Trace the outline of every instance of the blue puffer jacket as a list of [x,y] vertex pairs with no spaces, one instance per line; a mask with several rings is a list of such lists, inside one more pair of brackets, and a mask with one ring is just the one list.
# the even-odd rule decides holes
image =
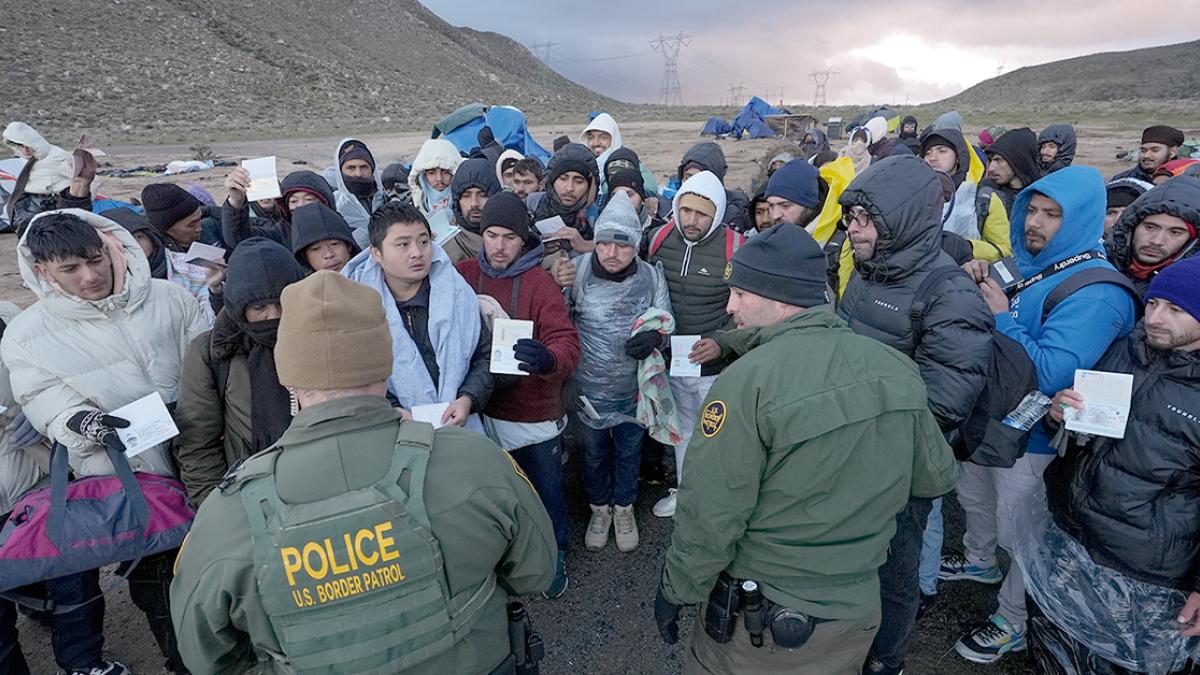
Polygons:
[[[1089,260],[1034,284],[1010,300],[1010,312],[996,315],[996,329],[1022,344],[1035,365],[1040,389],[1049,396],[1073,384],[1075,369],[1091,369],[1114,340],[1129,333],[1135,322],[1135,310],[1132,298],[1122,287],[1105,283],[1087,285],[1064,300],[1042,322],[1042,308],[1049,293],[1071,275],[1092,267],[1113,267],[1105,260]],[[1105,185],[1100,173],[1092,167],[1071,166],[1050,174],[1023,190],[1015,199],[1010,231],[1010,238],[1018,268],[1026,278],[1054,264],[1088,251],[1103,250],[1102,240],[1106,201]],[[1025,218],[1030,199],[1039,193],[1057,202],[1062,208],[1062,226],[1039,253],[1034,254],[1025,247]],[[1037,454],[1053,454],[1048,437],[1040,425],[1036,424],[1026,452]]]

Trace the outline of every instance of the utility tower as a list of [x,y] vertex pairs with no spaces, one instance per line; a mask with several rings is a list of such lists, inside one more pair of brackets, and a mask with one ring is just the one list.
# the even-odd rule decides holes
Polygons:
[[813,103],[814,107],[826,105],[827,101],[826,94],[826,85],[831,76],[840,74],[832,70],[816,71],[815,66],[810,76],[814,81],[815,85],[814,98]]
[[731,85],[728,90],[730,95],[729,104],[731,106],[737,106],[739,101],[741,101],[744,94],[744,86],[739,84],[740,85]]
[[529,48],[534,55],[544,62],[548,60],[553,47],[558,46],[558,43],[548,41],[540,43],[534,43],[528,46]]
[[658,38],[650,42],[650,46],[657,51],[661,51],[664,57],[664,64],[663,79],[660,92],[660,104],[667,105],[683,105],[678,74],[678,58],[681,47],[688,45],[693,36],[687,35],[680,31],[677,35],[665,36],[661,32]]

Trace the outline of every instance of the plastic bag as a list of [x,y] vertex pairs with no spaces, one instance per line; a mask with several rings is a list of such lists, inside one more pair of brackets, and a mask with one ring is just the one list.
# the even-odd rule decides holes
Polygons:
[[[1186,594],[1175,589],[1145,583],[1095,563],[1083,546],[1056,526],[1043,505],[1025,506],[1017,515],[1017,534],[1013,552],[1024,576],[1027,592],[1054,626],[1099,657],[1132,671],[1163,675],[1182,668],[1189,658],[1200,656],[1200,638],[1186,638],[1179,633],[1178,613],[1186,601]],[[1042,651],[1053,654],[1067,673],[1079,672],[1072,656],[1058,648]]]
[[625,346],[635,321],[651,306],[670,312],[670,303],[662,270],[640,261],[635,261],[639,268],[631,278],[616,282],[595,278],[591,270],[591,254],[576,258],[577,278],[570,291],[571,317],[577,327],[581,349],[581,357],[573,379],[574,388],[587,397],[599,416],[580,415],[580,419],[589,427],[602,430],[625,422],[637,423],[636,414],[638,383],[637,379],[638,363],[625,353]]

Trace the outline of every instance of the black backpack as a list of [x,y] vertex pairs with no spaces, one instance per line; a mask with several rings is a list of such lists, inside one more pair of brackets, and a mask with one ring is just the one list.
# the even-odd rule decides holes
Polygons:
[[[956,457],[961,461],[969,461],[984,466],[1008,468],[1024,455],[1031,431],[1009,426],[1002,421],[1020,405],[1027,395],[1039,389],[1036,367],[1021,344],[997,330],[993,330],[992,348],[985,385],[967,418],[958,429],[954,445]],[[1042,311],[1042,322],[1065,299],[1082,288],[1099,283],[1109,283],[1125,289],[1134,300],[1135,307],[1140,307],[1140,297],[1128,278],[1109,267],[1093,267],[1076,272],[1053,289],[1044,300]],[[1091,251],[1056,264],[1025,280],[1011,291],[1012,296],[1048,277],[1088,260],[1105,258],[1100,251]],[[932,289],[951,273],[939,270],[930,274],[917,290],[917,300],[910,311],[910,318],[913,322],[914,336],[918,336],[924,309],[924,300]]]

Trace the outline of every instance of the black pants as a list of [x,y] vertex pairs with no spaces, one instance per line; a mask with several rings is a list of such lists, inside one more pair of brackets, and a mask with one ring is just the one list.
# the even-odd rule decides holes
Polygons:
[[[52,645],[56,663],[66,671],[94,668],[102,665],[103,629],[105,600],[102,596],[98,569],[45,581],[35,586],[17,589],[23,595],[48,597],[58,605],[86,604],[70,612],[52,615]],[[151,632],[166,660],[166,668],[172,673],[188,673],[178,652],[169,606],[169,590],[176,550],[145,557],[127,578],[131,600],[146,616]],[[0,599],[0,674],[25,675],[29,670],[18,640],[16,605],[11,600]]]
[[[1051,621],[1036,604],[1032,597],[1026,594],[1026,606],[1028,613],[1028,642],[1031,653],[1038,666],[1038,672],[1047,675],[1134,675],[1134,672],[1113,663],[1093,653],[1088,647],[1076,641]],[[1173,671],[1172,675],[1200,675],[1200,665],[1190,660],[1181,670]]]
[[136,568],[129,574],[128,583],[131,601],[145,614],[154,638],[166,661],[166,669],[173,673],[189,673],[179,654],[171,616],[169,597],[170,584],[173,578],[173,567],[178,549],[143,558]]
[[922,539],[933,500],[913,497],[896,518],[896,531],[889,544],[887,560],[879,570],[881,593],[881,623],[871,648],[871,655],[890,668],[897,670],[903,668],[908,652],[920,602],[918,575]]

